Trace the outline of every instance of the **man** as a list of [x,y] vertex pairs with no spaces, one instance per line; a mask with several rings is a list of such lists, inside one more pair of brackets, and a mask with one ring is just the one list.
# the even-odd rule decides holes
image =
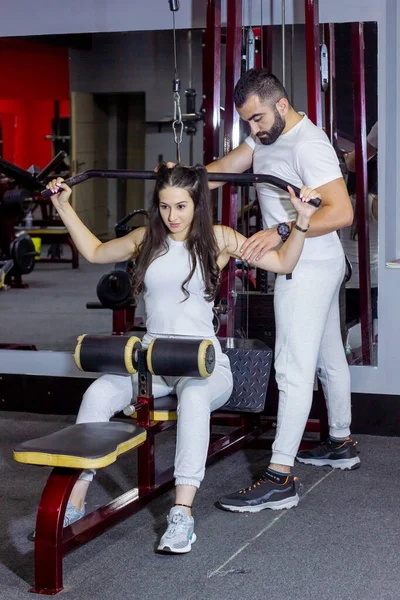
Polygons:
[[[307,464],[330,466],[343,469],[357,468],[360,462],[354,442],[350,439],[350,376],[341,338],[338,297],[345,270],[344,254],[336,231],[352,224],[353,211],[336,155],[323,131],[315,126],[304,114],[296,112],[290,104],[285,89],[275,76],[259,69],[250,69],[237,83],[234,94],[235,105],[241,119],[249,123],[252,133],[238,148],[206,167],[209,172],[244,172],[252,166],[255,173],[271,174],[299,187],[307,186],[322,198],[321,207],[312,218],[302,256],[291,277],[277,275],[274,299],[276,327],[275,368],[279,394],[277,427],[271,462],[265,474],[250,487],[220,498],[220,505],[227,510],[256,512],[268,508],[276,509],[289,508],[298,505],[297,481],[290,472],[296,459]],[[257,189],[264,229],[251,237],[243,247],[242,259],[255,264],[268,251],[285,242],[295,221],[288,194],[268,185],[258,184]],[[330,438],[316,449],[297,453],[310,411],[316,370],[322,383],[327,403],[330,429]]]

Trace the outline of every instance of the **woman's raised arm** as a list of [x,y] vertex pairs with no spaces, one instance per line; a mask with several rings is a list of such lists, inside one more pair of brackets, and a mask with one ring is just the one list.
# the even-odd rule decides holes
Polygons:
[[118,262],[130,259],[136,254],[139,246],[143,239],[146,228],[144,227],[138,228],[123,237],[111,240],[103,243],[89,230],[79,217],[69,202],[71,193],[71,189],[64,183],[62,177],[51,181],[46,187],[55,193],[51,196],[51,200],[64,224],[68,230],[80,254],[87,260],[92,263],[104,264]]

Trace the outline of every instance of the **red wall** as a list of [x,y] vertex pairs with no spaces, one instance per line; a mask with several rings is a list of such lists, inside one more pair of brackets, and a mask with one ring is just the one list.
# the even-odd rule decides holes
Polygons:
[[3,158],[23,168],[27,168],[32,164],[42,167],[52,159],[52,142],[44,138],[51,133],[51,121],[54,115],[54,100],[60,101],[60,117],[69,117],[69,84],[68,51],[66,47],[51,46],[22,39],[0,39],[0,115],[3,137]]

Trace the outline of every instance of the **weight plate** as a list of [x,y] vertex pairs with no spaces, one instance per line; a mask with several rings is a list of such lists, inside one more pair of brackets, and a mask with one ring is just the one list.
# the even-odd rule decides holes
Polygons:
[[31,193],[24,189],[13,189],[11,190],[7,190],[4,194],[2,200],[0,200],[0,205],[5,214],[10,218],[15,218],[22,219],[25,212],[26,205],[31,201]]
[[115,270],[102,276],[97,286],[97,295],[100,302],[107,308],[114,310],[120,310],[127,307],[132,301],[131,279],[127,271]]
[[10,257],[14,262],[14,266],[11,272],[12,275],[20,274],[21,275],[29,274],[33,271],[35,264],[35,258],[36,252],[34,244],[30,236],[25,233],[21,233],[11,242],[10,251]]

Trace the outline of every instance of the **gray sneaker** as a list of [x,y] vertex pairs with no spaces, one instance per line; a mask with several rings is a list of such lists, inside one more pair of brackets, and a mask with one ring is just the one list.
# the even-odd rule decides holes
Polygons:
[[[69,501],[68,501],[64,518],[63,526],[64,528],[70,525],[85,516],[85,503],[81,510],[78,511],[74,505]],[[28,538],[31,542],[35,540],[36,531],[34,530],[30,535],[29,533]]]
[[85,503],[82,508],[83,509],[77,510],[75,506],[68,500],[68,501],[64,517],[63,527],[66,527],[77,521],[85,516]]
[[159,551],[174,553],[186,553],[191,550],[191,546],[196,540],[196,535],[194,532],[194,520],[192,516],[187,516],[185,512],[181,507],[176,506],[171,508],[169,515],[167,517],[168,526],[166,531],[160,541],[158,548]]

